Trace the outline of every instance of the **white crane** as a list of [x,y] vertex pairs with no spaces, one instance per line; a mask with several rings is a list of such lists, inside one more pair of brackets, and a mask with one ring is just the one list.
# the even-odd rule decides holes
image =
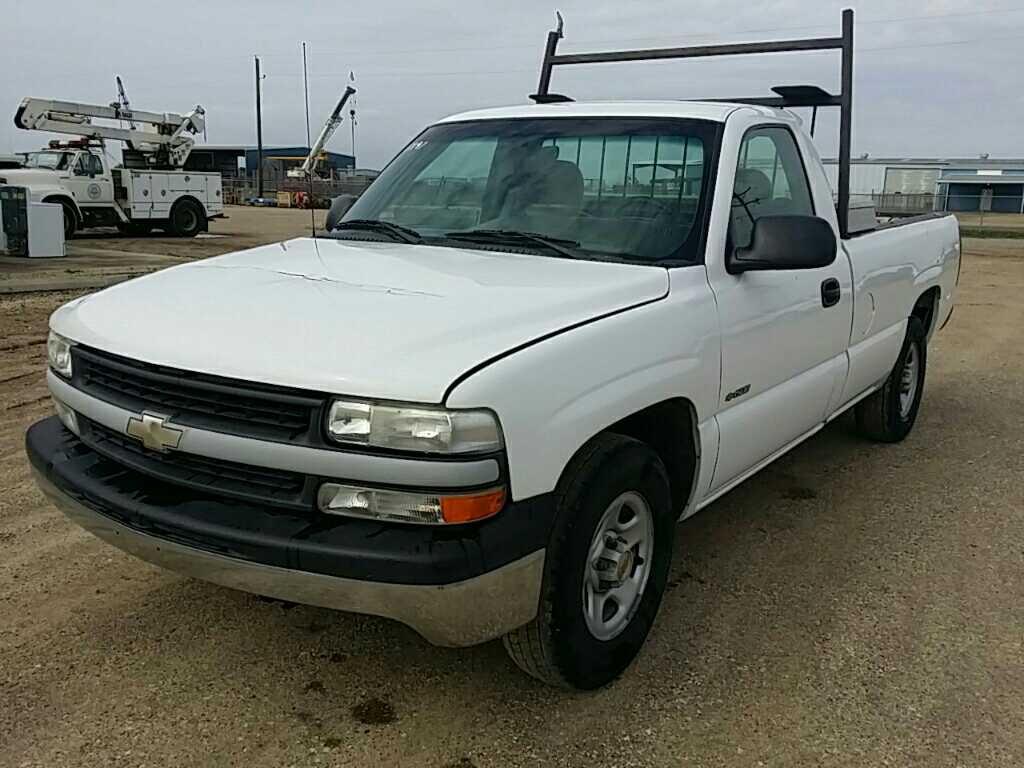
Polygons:
[[309,152],[308,156],[300,167],[289,171],[289,176],[295,178],[304,178],[310,176],[315,168],[322,150],[344,120],[343,110],[348,99],[357,92],[350,84],[346,89],[321,131]]
[[[205,110],[197,105],[189,114],[159,113],[125,109],[119,104],[100,105],[29,97],[22,101],[13,119],[18,128],[36,130],[79,136],[94,141],[114,140],[126,142],[134,153],[140,154],[146,167],[157,168],[181,168],[185,163],[195,142],[193,136],[203,130],[205,123]],[[130,128],[94,123],[96,119],[129,122]]]

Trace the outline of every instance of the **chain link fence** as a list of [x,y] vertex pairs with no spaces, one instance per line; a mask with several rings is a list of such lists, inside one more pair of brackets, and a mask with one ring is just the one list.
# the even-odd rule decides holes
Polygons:
[[287,207],[307,207],[311,197],[313,206],[319,208],[328,208],[332,199],[343,194],[359,197],[374,179],[376,175],[364,174],[341,175],[330,178],[315,178],[311,183],[308,179],[294,178],[283,175],[265,174],[262,199],[258,197],[256,180],[252,177],[222,177],[224,203],[234,205],[269,204],[260,200]]
[[949,212],[956,215],[965,236],[1024,238],[1024,200],[1020,194],[1001,194],[997,192],[974,195],[941,196],[930,193],[876,193],[851,195],[851,205],[872,205],[878,217],[885,220],[936,212]]

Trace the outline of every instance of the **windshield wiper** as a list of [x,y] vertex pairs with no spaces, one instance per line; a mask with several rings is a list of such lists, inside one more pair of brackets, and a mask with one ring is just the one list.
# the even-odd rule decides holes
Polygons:
[[486,243],[535,246],[567,258],[580,258],[580,254],[574,250],[580,248],[580,243],[571,239],[559,238],[526,231],[487,229],[449,232],[444,236],[449,239]]
[[387,221],[370,219],[353,219],[339,222],[333,227],[332,232],[347,230],[361,230],[374,232],[390,236],[394,240],[405,243],[416,244],[423,242],[423,238],[416,230]]

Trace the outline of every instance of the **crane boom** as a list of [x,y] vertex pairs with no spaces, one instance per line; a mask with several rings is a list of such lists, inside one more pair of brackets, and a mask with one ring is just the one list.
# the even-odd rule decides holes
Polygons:
[[[22,101],[15,115],[14,122],[17,127],[27,130],[36,130],[80,136],[92,140],[122,140],[151,158],[151,164],[178,167],[183,166],[194,144],[193,135],[202,131],[205,124],[205,112],[200,105],[184,116],[174,113],[159,113],[125,109],[118,104],[98,105],[28,97]],[[128,128],[94,123],[93,119],[119,121],[126,121],[134,127]],[[153,126],[147,130],[144,125]]]
[[348,99],[357,91],[352,86],[348,86],[326,122],[303,164],[299,169],[299,175],[304,176],[311,174],[316,165],[320,152],[344,120],[343,110]]
[[[120,76],[115,76],[118,93],[118,100],[117,104],[122,111],[130,112],[130,105]],[[135,123],[131,118],[128,121],[130,129],[135,129],[136,127]]]

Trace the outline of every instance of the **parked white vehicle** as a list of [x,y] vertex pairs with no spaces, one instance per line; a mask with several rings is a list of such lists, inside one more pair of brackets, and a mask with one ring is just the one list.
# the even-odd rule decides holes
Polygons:
[[[192,237],[208,228],[208,220],[224,215],[221,174],[181,170],[194,144],[193,133],[202,130],[204,111],[199,107],[187,116],[126,110],[115,105],[93,105],[27,97],[20,105],[14,123],[22,129],[75,134],[83,138],[67,142],[52,141],[46,149],[27,154],[24,168],[0,170],[0,183],[27,187],[31,201],[57,203],[63,206],[66,239],[85,227],[116,226],[127,233],[142,234],[156,227],[176,236]],[[132,159],[131,167],[112,167],[104,150],[104,140],[126,141],[125,157]],[[94,119],[129,121],[131,129],[94,123]],[[135,122],[153,127],[148,131]]]
[[817,152],[795,116],[785,109],[740,103],[638,102],[634,103],[551,103],[465,113],[431,126],[404,149],[331,232],[167,269],[71,302],[51,317],[48,382],[59,414],[30,428],[26,447],[40,486],[72,519],[120,548],[174,570],[258,594],[398,619],[439,645],[463,646],[502,637],[515,663],[542,680],[578,688],[604,686],[630,664],[649,633],[665,589],[678,521],[693,514],[849,409],[867,438],[901,441],[914,426],[924,389],[928,342],[951,314],[961,258],[956,219],[931,216],[845,237]]
[[0,170],[0,183],[27,187],[31,201],[57,203],[63,206],[66,238],[84,228],[116,226],[126,233],[143,234],[153,229],[161,229],[176,236],[190,237],[207,230],[209,219],[223,215],[222,181],[219,173],[189,171],[112,168],[103,151],[96,147],[79,148],[63,145],[27,154],[27,168]]

